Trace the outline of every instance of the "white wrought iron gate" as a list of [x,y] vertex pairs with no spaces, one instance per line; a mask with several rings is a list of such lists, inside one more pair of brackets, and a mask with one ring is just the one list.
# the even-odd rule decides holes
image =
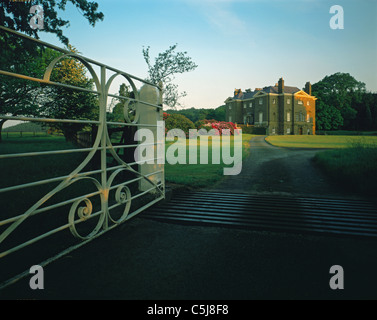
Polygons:
[[[45,148],[21,150],[16,147],[19,139],[4,138],[0,146],[0,264],[3,286],[10,283],[8,280],[30,267],[29,262],[39,264],[38,259],[47,260],[76,248],[124,222],[163,199],[165,195],[164,184],[164,164],[157,164],[158,156],[156,152],[154,159],[149,159],[148,164],[138,162],[134,157],[135,150],[142,142],[133,140],[136,129],[149,128],[154,135],[153,148],[157,150],[157,145],[165,143],[157,139],[157,131],[162,129],[162,104],[162,91],[161,87],[101,63],[0,26],[0,36],[14,37],[60,53],[46,67],[41,78],[13,72],[11,67],[0,70],[0,82],[12,79],[40,84],[36,94],[42,95],[48,88],[57,87],[74,92],[85,92],[95,97],[98,105],[98,111],[93,119],[74,119],[43,117],[43,111],[40,116],[0,114],[0,120],[15,121],[24,121],[43,124],[47,130],[57,124],[86,126],[89,131],[78,134],[77,145],[67,143],[63,136],[49,134],[34,141],[35,137],[26,137],[21,146],[34,146],[34,142],[49,138],[59,147],[55,150],[51,149],[51,144]],[[56,67],[62,60],[72,59],[84,65],[94,84],[92,89],[52,81],[51,77]],[[106,118],[113,113],[108,107],[111,99],[122,102],[123,119],[110,120]],[[110,91],[111,85],[120,79],[130,87],[130,92],[124,97]],[[61,172],[74,158],[76,165],[65,172]],[[33,176],[30,171],[37,168],[38,172]]]

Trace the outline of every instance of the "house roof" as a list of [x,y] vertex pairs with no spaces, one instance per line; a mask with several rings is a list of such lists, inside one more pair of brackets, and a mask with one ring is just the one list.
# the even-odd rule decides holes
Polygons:
[[[253,98],[255,94],[256,94],[261,91],[265,92],[266,93],[271,93],[278,94],[278,87],[276,86],[269,86],[259,90],[242,92],[241,90],[237,91],[237,94],[231,99],[244,100],[245,100]],[[284,88],[284,93],[293,94],[302,90],[296,87],[286,86]]]

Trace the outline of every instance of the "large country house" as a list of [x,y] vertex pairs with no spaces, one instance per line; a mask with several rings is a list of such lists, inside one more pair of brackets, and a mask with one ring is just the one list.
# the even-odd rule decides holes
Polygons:
[[311,83],[307,82],[303,91],[296,87],[285,86],[283,78],[280,78],[278,83],[272,86],[261,88],[257,88],[253,91],[248,89],[244,92],[240,89],[235,89],[233,97],[229,97],[226,101],[226,121],[233,122],[239,124],[247,124],[265,128],[268,135],[315,135],[315,103],[316,99],[311,93]]

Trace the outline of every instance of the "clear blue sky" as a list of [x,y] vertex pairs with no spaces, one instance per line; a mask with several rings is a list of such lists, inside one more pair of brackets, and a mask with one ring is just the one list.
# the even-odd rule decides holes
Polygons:
[[[199,67],[194,71],[177,77],[176,81],[181,91],[186,91],[189,95],[182,101],[186,107],[213,108],[222,105],[225,99],[233,94],[235,88],[243,89],[261,87],[275,84],[281,76],[287,85],[303,88],[307,81],[314,83],[335,72],[348,72],[358,80],[365,82],[368,90],[377,92],[377,0],[193,0],[97,0],[100,10],[105,14],[105,19],[92,28],[73,5],[69,7],[62,15],[71,21],[70,27],[65,32],[73,45],[77,47],[82,54],[142,78],[147,77],[147,69],[142,54],[142,46],[150,46],[153,57],[177,42],[179,51],[187,51]],[[341,5],[344,10],[344,30],[331,30],[329,23],[332,16],[329,12],[332,5]],[[40,33],[41,39],[55,44],[59,44],[55,37]]]

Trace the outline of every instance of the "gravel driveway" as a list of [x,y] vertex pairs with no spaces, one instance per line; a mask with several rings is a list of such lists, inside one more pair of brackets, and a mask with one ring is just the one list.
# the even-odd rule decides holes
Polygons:
[[312,160],[315,154],[324,149],[305,149],[283,148],[273,146],[266,142],[264,136],[256,136],[251,141],[251,153],[249,157],[243,161],[241,174],[234,176],[227,176],[226,180],[212,187],[213,191],[219,191],[239,193],[268,194],[272,194],[296,196],[321,196],[333,198],[358,198],[358,197],[340,190],[335,184],[322,174],[320,170],[316,168]]

